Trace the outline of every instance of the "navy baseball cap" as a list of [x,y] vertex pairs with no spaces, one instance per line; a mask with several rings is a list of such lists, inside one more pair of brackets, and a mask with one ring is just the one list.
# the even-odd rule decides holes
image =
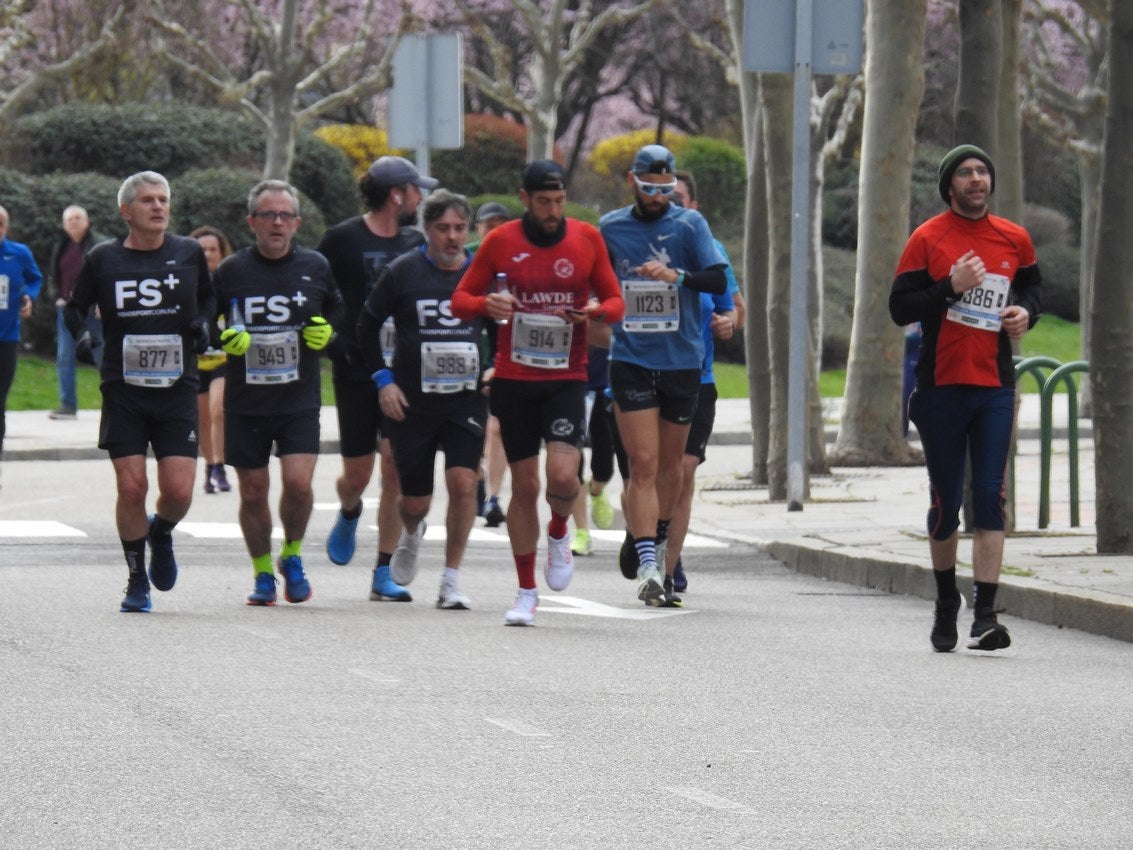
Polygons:
[[639,149],[634,159],[632,171],[636,174],[656,173],[661,174],[673,174],[676,170],[675,156],[665,147],[658,144],[650,144]]
[[383,186],[401,186],[411,183],[423,189],[433,189],[440,183],[437,179],[421,175],[415,165],[407,159],[397,156],[383,156],[376,160],[368,169],[368,173],[375,184]]
[[566,180],[565,173],[559,164],[550,160],[536,160],[526,165],[522,173],[522,187],[526,192],[539,191],[558,191],[566,189]]

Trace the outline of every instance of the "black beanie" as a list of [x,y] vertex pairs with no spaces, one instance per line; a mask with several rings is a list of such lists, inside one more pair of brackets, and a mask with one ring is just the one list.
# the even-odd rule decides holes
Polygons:
[[949,193],[952,178],[955,171],[961,162],[969,158],[976,158],[982,161],[987,167],[990,173],[990,185],[989,194],[994,193],[995,183],[995,168],[988,154],[977,146],[966,144],[954,148],[945,155],[940,164],[939,171],[939,190],[942,198],[946,204],[951,204]]

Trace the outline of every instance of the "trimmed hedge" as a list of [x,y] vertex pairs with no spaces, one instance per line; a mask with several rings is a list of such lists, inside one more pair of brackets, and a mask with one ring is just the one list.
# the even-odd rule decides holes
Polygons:
[[469,114],[464,117],[464,148],[457,150],[439,150],[434,152],[431,165],[432,175],[438,179],[443,187],[470,197],[487,193],[504,193],[518,189],[521,171],[526,163],[526,127],[495,115]]
[[[171,181],[192,170],[220,168],[258,171],[262,167],[265,141],[263,128],[249,116],[230,110],[201,108],[178,104],[110,105],[72,104],[22,117],[3,134],[0,147],[8,162],[30,174],[48,174],[61,171],[105,174],[120,181],[130,174],[145,170],[155,170]],[[328,221],[338,221],[358,213],[360,202],[349,159],[337,148],[309,134],[299,134],[290,181],[311,199]],[[221,207],[214,217],[224,214]]]
[[250,119],[236,112],[180,105],[129,104],[119,106],[72,104],[21,117],[5,136],[4,147],[8,160],[30,174],[45,174],[57,171],[105,173],[122,179],[135,172],[154,169],[171,180],[190,168],[214,165],[255,168],[263,163],[264,131]]

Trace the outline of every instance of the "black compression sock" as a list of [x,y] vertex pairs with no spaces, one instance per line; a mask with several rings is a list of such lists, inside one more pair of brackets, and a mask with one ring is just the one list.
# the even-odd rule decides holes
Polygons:
[[349,520],[357,519],[362,514],[363,508],[363,503],[360,501],[353,509],[341,511],[343,518]]
[[144,537],[134,541],[121,540],[121,542],[129,572],[132,575],[139,573],[145,574],[145,562],[146,538]]
[[152,534],[156,536],[169,535],[176,524],[167,520],[156,514],[155,513],[151,529]]
[[956,583],[956,569],[954,564],[952,567],[946,570],[933,570],[934,577],[936,582],[937,596],[940,599],[955,599],[959,597],[959,594]]
[[973,601],[972,606],[975,611],[990,611],[994,609],[996,593],[998,587],[997,583],[981,582],[977,581],[973,583]]

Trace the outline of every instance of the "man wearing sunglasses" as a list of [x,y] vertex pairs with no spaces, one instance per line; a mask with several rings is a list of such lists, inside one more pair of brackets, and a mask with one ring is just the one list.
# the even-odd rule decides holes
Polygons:
[[650,606],[679,605],[679,600],[666,590],[658,566],[658,545],[663,547],[682,483],[682,457],[697,404],[704,353],[700,293],[723,294],[727,286],[725,266],[706,221],[699,212],[671,203],[677,185],[675,157],[666,147],[653,144],[639,149],[626,179],[635,199],[633,205],[603,215],[599,225],[623,289],[626,317],[614,327],[610,356],[610,384],[614,399],[617,429],[629,460],[630,478],[626,493],[627,527],[638,557],[638,598]]
[[299,553],[313,505],[312,479],[319,447],[321,397],[320,354],[340,351],[343,341],[335,339],[333,327],[342,318],[342,303],[326,258],[316,251],[294,245],[293,238],[300,225],[298,194],[288,182],[266,179],[249,192],[247,222],[256,242],[221,261],[215,275],[218,303],[225,312],[225,328],[220,334],[221,347],[230,357],[225,392],[225,461],[236,469],[240,495],[239,522],[254,569],[254,590],[246,599],[248,605],[269,606],[276,602],[276,579],[271,554],[272,517],[268,501],[270,455],[274,446],[279,462],[282,485],[279,512],[284,534],[278,565],[288,603],[301,603],[313,595]]

